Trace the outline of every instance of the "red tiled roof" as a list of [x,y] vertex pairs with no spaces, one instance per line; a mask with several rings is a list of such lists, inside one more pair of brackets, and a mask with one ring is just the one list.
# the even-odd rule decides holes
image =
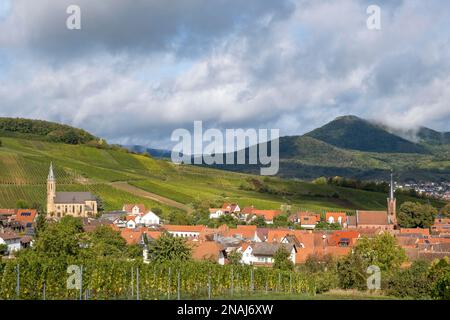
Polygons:
[[33,209],[19,209],[17,212],[15,220],[23,224],[33,223],[37,215],[37,211]]
[[220,252],[225,249],[222,246],[216,242],[212,241],[206,241],[202,242],[198,242],[193,244],[192,247],[192,258],[195,260],[212,260],[217,261],[219,258]]
[[122,209],[128,213],[132,213],[132,210],[136,205],[139,209],[139,213],[145,213],[146,209],[144,204],[125,204]]
[[144,231],[142,228],[136,229],[130,229],[126,228],[121,231],[121,236],[126,240],[127,244],[131,245],[132,244],[137,244],[141,241]]
[[274,218],[282,213],[281,210],[263,210],[253,209],[251,212],[251,214],[258,216],[263,216],[266,221],[272,221]]
[[429,229],[417,228],[401,228],[400,230],[400,234],[415,234],[428,235],[426,236],[430,235]]
[[335,222],[337,222],[339,217],[341,217],[343,223],[344,222],[347,216],[345,212],[327,212],[326,215],[326,220],[328,221],[330,217],[333,217]]
[[357,224],[360,225],[388,225],[388,215],[386,211],[357,211]]
[[163,228],[168,231],[175,232],[191,232],[198,233],[202,232],[205,228],[205,226],[201,225],[164,225]]
[[17,212],[16,211],[15,209],[0,209],[0,215],[13,215]]

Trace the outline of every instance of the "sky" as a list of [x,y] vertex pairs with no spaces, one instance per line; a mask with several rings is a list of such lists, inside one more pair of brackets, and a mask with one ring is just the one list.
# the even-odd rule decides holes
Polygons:
[[[0,0],[0,116],[33,118],[60,122],[82,128],[113,143],[143,145],[160,148],[171,147],[170,135],[177,127],[192,130],[194,120],[202,120],[205,128],[255,128],[280,129],[280,135],[295,135],[307,132],[339,116],[352,114],[402,129],[414,129],[422,125],[441,131],[450,131],[450,3],[446,0],[334,0],[183,0],[173,1],[151,0],[133,1],[111,0]],[[81,8],[81,30],[70,30],[66,27],[67,7],[74,4]],[[381,30],[369,30],[366,25],[368,5],[377,4],[381,10]]]

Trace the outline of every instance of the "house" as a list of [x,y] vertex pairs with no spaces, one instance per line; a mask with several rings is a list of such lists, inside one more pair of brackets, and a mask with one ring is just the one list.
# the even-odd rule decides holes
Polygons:
[[428,236],[430,235],[430,231],[427,227],[426,229],[422,228],[401,228],[400,230],[400,234],[402,235],[407,234],[412,235],[416,235],[420,236],[420,235],[424,236]]
[[164,225],[163,229],[173,236],[177,237],[188,238],[198,238],[200,234],[204,229],[205,228],[204,226],[196,225],[192,226],[186,225]]
[[231,237],[236,238],[241,240],[256,241],[257,237],[257,226],[253,225],[237,225],[236,228],[231,228],[224,232],[223,235],[227,237]]
[[225,248],[220,244],[214,241],[202,241],[198,242],[192,243],[192,258],[195,260],[206,260],[216,262],[221,265],[225,265],[225,254],[226,256]]
[[318,214],[310,212],[298,212],[294,214],[290,216],[289,216],[288,220],[293,223],[298,224],[303,228],[308,229],[314,229],[317,223],[319,223],[321,219],[320,214]]
[[450,235],[450,218],[445,218],[439,217],[435,219],[434,223],[431,227],[431,230],[433,234],[444,235]]
[[212,219],[217,219],[224,215],[224,211],[220,208],[209,208],[209,218]]
[[221,209],[224,212],[222,213],[228,214],[239,213],[241,210],[238,204],[234,203],[224,203]]
[[273,222],[274,218],[282,213],[281,210],[263,210],[255,209],[252,207],[246,207],[242,212],[246,220],[252,220],[256,219],[256,217],[260,216],[264,218],[265,222],[268,224],[273,224]]
[[18,209],[14,220],[18,222],[26,228],[31,228],[36,219],[37,215],[37,210],[31,209]]
[[142,215],[139,222],[144,225],[148,227],[149,226],[153,226],[160,225],[160,219],[156,214],[151,211],[150,211],[145,214]]
[[345,212],[327,212],[325,217],[326,221],[327,222],[331,224],[333,223],[337,223],[346,228],[347,216]]
[[83,218],[82,220],[83,226],[83,231],[88,233],[91,232],[95,231],[98,227],[104,225],[108,226],[112,226],[113,224],[114,223],[109,220],[105,219],[100,218],[102,219]]
[[357,241],[360,237],[360,233],[357,231],[351,231],[353,230],[346,231],[342,231],[338,230],[340,231],[335,231],[331,233],[332,234],[327,237],[328,242],[327,244],[328,246],[341,247],[351,247],[355,245]]
[[379,229],[387,231],[388,230],[393,230],[395,225],[391,223],[387,211],[368,211],[356,210],[356,216],[352,217],[352,216],[347,217],[347,228],[371,229]]
[[114,225],[119,228],[126,228],[127,226],[127,219],[122,217],[117,217],[119,218],[116,218],[113,222]]
[[145,205],[143,204],[125,204],[123,207],[122,211],[123,211],[130,215],[140,215],[145,213],[146,211]]
[[143,244],[143,237],[144,229],[142,228],[132,228],[134,229],[128,228],[124,228],[120,233],[121,235],[125,240],[128,245],[132,245],[136,244],[140,245]]
[[245,244],[241,247],[240,252],[242,252],[242,263],[252,265],[271,266],[274,262],[274,256],[277,251],[282,248],[286,249],[290,254],[289,258],[295,265],[296,261],[296,256],[297,250],[294,244],[280,243],[269,243],[263,242],[261,243]]
[[4,244],[7,245],[7,249],[8,253],[13,253],[11,252],[19,251],[21,248],[21,236],[15,233],[0,233],[0,244]]
[[138,222],[137,224],[136,220],[139,220],[140,217],[138,216],[128,215],[126,218],[126,228],[130,229],[134,229],[138,226]]

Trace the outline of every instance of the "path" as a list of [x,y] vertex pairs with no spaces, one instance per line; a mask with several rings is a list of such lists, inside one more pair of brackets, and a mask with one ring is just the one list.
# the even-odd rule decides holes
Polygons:
[[153,200],[166,205],[180,209],[189,213],[193,211],[190,207],[186,205],[173,200],[141,189],[131,185],[126,182],[112,182],[110,185],[115,188],[138,196]]

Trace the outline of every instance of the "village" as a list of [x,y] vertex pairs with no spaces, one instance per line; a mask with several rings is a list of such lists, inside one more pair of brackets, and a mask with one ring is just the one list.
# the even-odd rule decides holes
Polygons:
[[[192,247],[192,259],[213,261],[221,265],[229,263],[229,256],[233,253],[238,253],[242,264],[269,267],[273,265],[275,253],[282,248],[290,253],[289,260],[295,265],[305,263],[310,256],[320,257],[329,256],[338,257],[347,255],[361,238],[366,237],[370,238],[387,232],[394,236],[399,246],[404,249],[410,261],[421,259],[432,260],[450,256],[450,219],[437,215],[431,228],[400,228],[397,223],[396,204],[392,178],[390,193],[387,199],[387,211],[356,210],[355,215],[349,215],[345,212],[328,212],[318,213],[306,211],[291,213],[288,217],[290,227],[273,227],[274,220],[285,212],[281,210],[269,210],[252,207],[241,208],[238,203],[225,203],[219,208],[209,208],[209,216],[210,220],[218,220],[228,217],[237,222],[235,228],[224,224],[214,228],[203,225],[175,225],[167,224],[156,214],[141,204],[125,204],[118,211],[99,214],[95,198],[92,194],[84,192],[56,192],[56,179],[51,165],[47,183],[47,220],[56,220],[67,215],[82,218],[84,232],[93,232],[98,226],[107,225],[118,232],[128,245],[137,245],[141,247],[144,262],[148,262],[147,250],[149,245],[166,233],[174,237],[183,238]],[[14,252],[33,245],[36,223],[39,213],[34,209],[0,209],[0,244],[5,248],[3,254],[13,258]],[[334,226],[330,229],[318,228],[322,224]],[[264,227],[259,227],[254,221],[263,221]]]

